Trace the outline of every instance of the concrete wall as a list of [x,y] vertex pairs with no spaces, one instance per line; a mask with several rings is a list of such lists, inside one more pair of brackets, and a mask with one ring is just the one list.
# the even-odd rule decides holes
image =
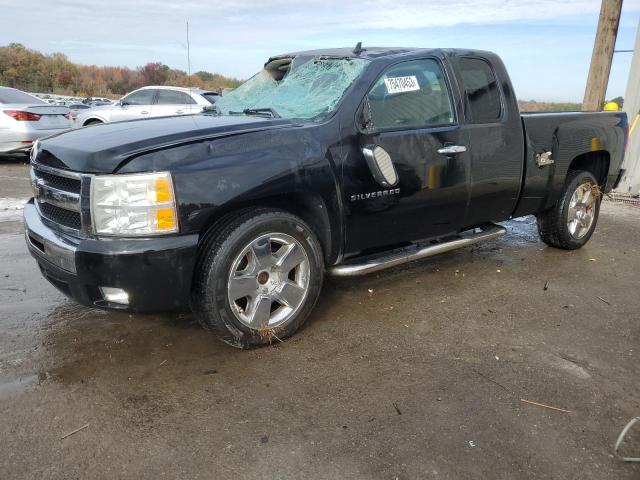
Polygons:
[[[631,136],[628,143],[627,150],[623,166],[627,171],[620,184],[617,191],[623,193],[630,193],[635,195],[640,193],[640,119],[639,119]],[[640,22],[639,22],[628,82],[624,98],[624,111],[626,111],[631,125],[640,110]]]

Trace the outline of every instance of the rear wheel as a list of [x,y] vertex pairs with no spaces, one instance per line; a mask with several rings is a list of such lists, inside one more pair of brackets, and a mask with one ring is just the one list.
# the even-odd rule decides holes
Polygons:
[[537,220],[539,233],[542,240],[547,244],[554,247],[571,250],[580,248],[587,243],[595,229],[599,213],[601,198],[601,193],[596,179],[590,172],[577,170],[568,172],[566,183],[561,197],[556,205],[547,211],[538,215]]
[[95,120],[90,120],[86,122],[85,122],[83,126],[93,126],[105,123],[100,120],[94,119]]
[[321,247],[314,233],[301,219],[284,211],[264,209],[244,213],[215,232],[209,244],[204,247],[197,270],[192,298],[193,308],[202,325],[232,346],[243,348],[268,344],[285,338],[293,334],[304,322],[316,303],[322,284],[324,267]]

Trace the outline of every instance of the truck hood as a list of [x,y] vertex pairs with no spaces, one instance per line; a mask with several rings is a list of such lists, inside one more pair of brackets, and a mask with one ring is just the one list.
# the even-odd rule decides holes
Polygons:
[[39,141],[37,161],[50,166],[86,173],[111,173],[127,159],[151,150],[156,150],[179,144],[262,130],[287,128],[295,125],[292,121],[284,119],[273,119],[254,116],[244,116],[191,115],[118,122],[86,127],[68,131]]

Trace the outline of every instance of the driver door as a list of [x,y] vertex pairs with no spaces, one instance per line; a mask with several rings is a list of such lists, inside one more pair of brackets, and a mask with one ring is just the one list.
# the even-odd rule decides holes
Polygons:
[[153,105],[157,90],[153,89],[142,89],[131,93],[123,98],[118,105],[113,108],[111,117],[111,121],[120,121],[140,119],[150,117],[152,113]]
[[[346,253],[350,253],[455,233],[461,228],[466,213],[469,191],[469,174],[468,133],[457,124],[453,98],[440,61],[434,57],[403,62],[391,66],[377,80],[365,98],[362,118],[366,126],[352,144],[344,173],[346,203],[348,204]],[[380,171],[376,172],[376,160],[371,153],[374,149],[382,161],[390,159],[391,164],[383,165],[381,171],[389,173],[388,181],[380,181]],[[395,178],[390,168],[396,171]]]

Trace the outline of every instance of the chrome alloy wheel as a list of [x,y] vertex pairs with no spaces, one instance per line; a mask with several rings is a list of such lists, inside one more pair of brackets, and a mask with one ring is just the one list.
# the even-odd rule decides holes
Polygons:
[[248,327],[256,330],[276,327],[285,323],[300,309],[306,297],[309,285],[310,263],[306,252],[298,240],[286,234],[280,233],[267,233],[255,239],[245,247],[232,263],[227,286],[229,303],[234,314],[238,320]]
[[597,196],[592,192],[593,184],[589,183],[585,183],[578,186],[571,197],[567,214],[567,227],[571,235],[576,239],[580,239],[588,233],[593,223],[595,216],[595,210],[597,203]]

